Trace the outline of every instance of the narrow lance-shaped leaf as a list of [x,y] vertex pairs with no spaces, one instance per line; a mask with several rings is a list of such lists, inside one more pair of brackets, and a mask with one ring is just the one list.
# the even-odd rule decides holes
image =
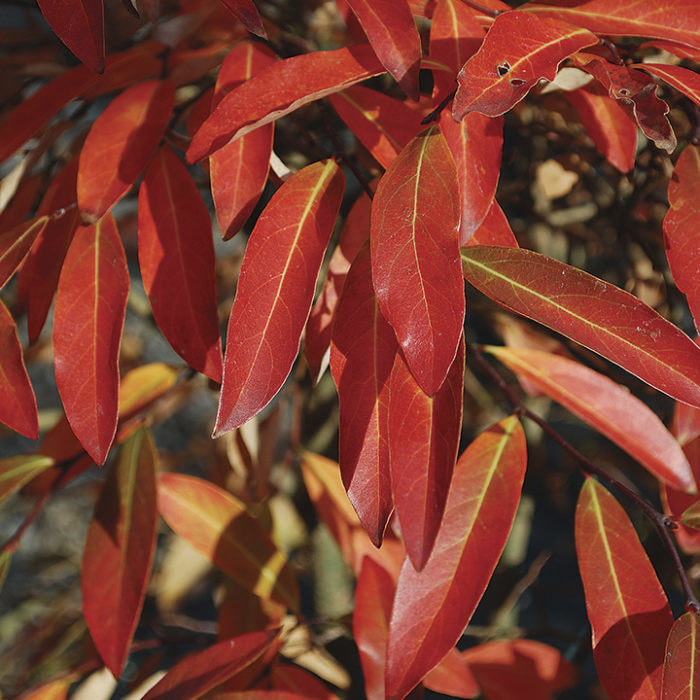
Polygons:
[[94,122],[81,150],[77,189],[79,206],[82,212],[97,220],[121,198],[135,182],[156,150],[168,124],[174,103],[175,87],[170,81],[145,81],[126,90],[113,100]]
[[138,208],[138,235],[139,263],[145,290],[150,300],[156,323],[177,353],[195,369],[204,373],[216,382],[221,382],[222,358],[220,333],[218,325],[214,250],[210,217],[205,204],[186,167],[169,147],[162,147],[148,167],[139,191]]
[[505,214],[494,197],[483,221],[465,244],[469,246],[478,245],[491,245],[512,247],[519,248],[517,240],[512,230]]
[[241,22],[249,32],[263,38],[266,38],[266,33],[261,19],[253,0],[221,0],[222,4],[234,14]]
[[49,220],[48,216],[43,215],[36,217],[28,222],[22,223],[11,229],[0,234],[0,288],[5,285],[29,253],[33,245],[46,226]]
[[425,393],[432,396],[441,386],[454,359],[461,335],[465,312],[463,282],[459,273],[459,253],[458,230],[460,220],[457,177],[454,161],[444,138],[436,127],[431,127],[411,141],[392,164],[380,182],[373,201],[370,234],[374,286],[382,313],[394,329],[412,373]]
[[522,348],[488,347],[487,350],[517,374],[523,376],[536,387],[601,432],[636,459],[660,480],[676,488],[687,491],[695,489],[695,478],[679,444],[656,415],[641,401],[607,377],[573,360],[551,353]]
[[517,509],[526,466],[526,449],[524,433],[516,417],[510,417],[493,426],[476,438],[458,460],[454,473],[443,520],[431,557],[423,570],[418,573],[407,558],[399,578],[391,616],[387,657],[386,691],[389,698],[403,698],[449,651],[460,637],[485,589],[503,549]]
[[612,495],[592,478],[587,478],[577,502],[575,528],[577,554],[592,631],[593,654],[601,684],[612,700],[656,700],[660,693],[665,641],[673,621],[668,602],[654,570],[625,512]]
[[332,337],[330,365],[338,390],[340,408],[339,431],[339,462],[344,484],[350,499],[365,529],[376,546],[380,545],[387,522],[393,508],[390,477],[388,422],[389,387],[388,382],[398,347],[393,330],[380,313],[372,284],[369,245],[361,249],[351,267],[337,308]]
[[581,49],[597,43],[597,38],[590,31],[557,20],[540,18],[532,14],[519,11],[501,13],[497,16],[479,51],[469,59],[458,75],[459,88],[453,104],[453,115],[458,121],[474,110],[488,116],[498,116],[503,114],[524,98],[533,86],[542,78],[550,81],[554,79],[559,63]]
[[54,315],[54,362],[58,389],[73,432],[96,463],[103,464],[116,431],[119,381],[118,358],[129,284],[125,253],[112,215],[108,214],[95,224],[79,228],[68,251],[59,282]]
[[427,396],[417,384],[401,353],[397,354],[388,382],[388,436],[393,500],[407,552],[415,569],[422,569],[428,559],[438,533],[456,460],[461,429],[465,354],[464,342],[461,341],[454,361],[443,384],[434,396]]
[[35,477],[53,466],[55,459],[42,455],[20,455],[12,457],[0,459],[0,503]]
[[462,248],[462,262],[466,280],[505,308],[547,326],[598,353],[627,370],[652,386],[685,403],[700,406],[700,348],[677,328],[631,294],[575,268],[528,250],[486,246],[475,246]]
[[319,269],[334,226],[344,190],[344,177],[337,165],[331,160],[312,164],[298,172],[277,191],[259,218],[248,242],[228,327],[223,382],[214,434],[218,436],[243,424],[265,407],[281,387],[290,371],[298,351],[302,331],[310,310]]
[[156,451],[151,434],[143,427],[123,445],[102,487],[88,531],[82,562],[81,579],[83,611],[90,634],[102,659],[115,678],[119,678],[127,657],[143,604],[156,540],[157,515],[156,492]]
[[661,700],[693,700],[697,695],[700,688],[700,633],[698,615],[693,612],[685,612],[674,624],[667,639],[665,659],[662,677],[662,687]]
[[286,59],[274,64],[235,89],[225,97],[195,135],[187,153],[188,162],[196,162],[209,155],[229,142],[308,103],[344,89],[358,82],[385,72],[371,47],[363,45],[330,51],[315,52]]
[[294,575],[283,553],[277,549],[270,536],[256,520],[246,512],[245,505],[232,495],[202,479],[178,474],[165,474],[159,479],[158,500],[160,512],[170,527],[219,568],[245,587],[264,599],[269,598],[294,610],[298,608],[298,592]]

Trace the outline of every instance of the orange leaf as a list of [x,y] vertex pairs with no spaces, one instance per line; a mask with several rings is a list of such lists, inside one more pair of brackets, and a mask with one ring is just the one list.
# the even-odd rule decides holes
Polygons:
[[698,627],[698,615],[692,612],[687,612],[676,620],[668,636],[663,674],[661,700],[693,700],[697,695],[700,685],[700,631]]
[[0,459],[0,503],[17,490],[37,476],[53,466],[54,460],[50,457],[39,455],[20,455],[12,457]]
[[517,241],[506,216],[498,203],[494,198],[491,203],[486,215],[482,222],[465,244],[469,246],[478,245],[488,245],[514,247],[519,247]]
[[642,63],[630,66],[630,68],[641,69],[664,81],[678,90],[698,105],[700,105],[700,75],[696,72],[679,66],[648,63]]
[[38,216],[28,222],[24,222],[7,231],[0,233],[0,288],[4,286],[27,256],[35,242],[46,226],[49,220],[49,216]]

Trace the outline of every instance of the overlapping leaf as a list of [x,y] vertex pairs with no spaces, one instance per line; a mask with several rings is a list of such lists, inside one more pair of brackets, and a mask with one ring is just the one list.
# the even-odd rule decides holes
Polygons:
[[49,216],[43,215],[18,225],[13,228],[0,233],[0,287],[4,286],[30,252],[31,248],[46,226],[49,220]]
[[403,697],[448,653],[462,633],[486,587],[507,539],[519,501],[526,464],[526,450],[524,434],[517,418],[509,417],[485,431],[470,445],[457,462],[440,531],[427,566],[418,573],[407,559],[401,571],[391,616],[387,657],[386,689],[388,697]]
[[382,314],[394,329],[408,364],[419,385],[429,395],[434,394],[442,384],[457,352],[465,313],[463,282],[458,274],[458,229],[460,219],[456,168],[445,139],[436,127],[431,127],[411,141],[381,179],[373,202],[371,220],[371,248],[373,281]]
[[690,405],[700,406],[700,348],[678,329],[632,295],[580,270],[528,250],[486,246],[475,246],[462,248],[462,262],[466,279],[481,291],[505,308],[549,327],[609,359],[654,387]]
[[503,114],[524,98],[533,86],[541,79],[554,80],[559,63],[581,49],[597,43],[597,37],[587,30],[558,20],[539,17],[529,13],[514,11],[501,14],[497,16],[480,49],[464,66],[458,76],[459,88],[454,100],[453,113],[455,119],[461,120],[470,112],[478,112],[488,116],[498,116]]
[[698,615],[692,612],[687,612],[676,620],[668,636],[662,682],[661,700],[693,700],[700,688],[700,631],[698,627]]
[[297,173],[278,190],[259,218],[248,242],[228,327],[223,383],[214,433],[218,435],[240,426],[261,410],[274,397],[289,373],[299,348],[300,338],[310,310],[319,269],[330,238],[343,194],[344,179],[341,171],[332,160],[312,164]]
[[241,22],[249,32],[265,39],[266,33],[262,21],[253,0],[220,0]]
[[497,201],[493,199],[484,219],[465,245],[471,246],[476,245],[491,245],[513,247],[519,247],[516,239],[505,214]]
[[575,527],[577,554],[592,631],[593,654],[600,681],[611,700],[656,700],[660,694],[665,641],[671,627],[673,619],[664,591],[627,515],[611,494],[593,479],[588,477],[583,487],[577,505]]
[[37,476],[53,466],[54,460],[50,457],[42,455],[21,455],[0,459],[0,503],[17,490]]
[[73,238],[60,276],[55,306],[53,335],[56,382],[71,428],[91,457],[100,465],[104,462],[115,434],[117,422],[119,377],[118,358],[129,284],[125,253],[112,214],[108,214],[93,225],[80,227]]
[[686,68],[680,66],[650,63],[635,64],[630,68],[640,69],[652,74],[654,76],[661,79],[682,93],[698,105],[700,105],[700,74]]
[[116,679],[120,677],[138,621],[143,604],[156,541],[157,514],[156,493],[156,450],[150,433],[143,427],[123,445],[102,487],[88,531],[82,562],[81,575],[83,611],[91,636],[102,659]]

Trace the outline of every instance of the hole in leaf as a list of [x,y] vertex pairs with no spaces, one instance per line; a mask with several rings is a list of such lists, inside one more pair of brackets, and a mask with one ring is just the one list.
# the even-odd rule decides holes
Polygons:
[[498,65],[497,66],[497,71],[500,77],[506,74],[511,70],[511,66],[510,65],[507,61],[503,61],[503,63]]
[[525,84],[525,80],[516,78],[511,78],[509,81],[512,87],[517,87],[521,86]]
[[618,90],[618,94],[623,97],[626,97],[630,95],[630,90],[626,88],[619,88]]

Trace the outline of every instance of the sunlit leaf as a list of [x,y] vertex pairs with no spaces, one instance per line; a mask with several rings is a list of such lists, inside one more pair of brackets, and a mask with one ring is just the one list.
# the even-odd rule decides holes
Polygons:
[[478,245],[491,245],[513,247],[518,247],[518,243],[508,221],[505,214],[496,200],[493,199],[485,217],[482,222],[465,244],[469,246]]
[[0,503],[38,475],[50,468],[55,463],[51,457],[40,455],[19,455],[0,459]]
[[698,627],[698,615],[693,612],[687,612],[676,620],[668,636],[662,682],[662,691],[660,696],[662,700],[693,700],[697,695],[700,685],[700,631]]
[[696,501],[683,512],[680,518],[681,523],[686,526],[700,531],[700,501]]
[[0,287],[4,286],[29,253],[33,245],[48,223],[49,219],[46,215],[36,217],[30,221],[21,223],[13,228],[0,233]]
[[631,66],[631,68],[641,69],[664,81],[693,101],[696,105],[700,105],[700,75],[696,72],[680,66],[650,63],[642,63]]
[[434,692],[462,698],[477,698],[481,692],[475,679],[463,657],[463,653],[455,647],[451,649],[443,659],[423,678],[423,684],[425,688]]

